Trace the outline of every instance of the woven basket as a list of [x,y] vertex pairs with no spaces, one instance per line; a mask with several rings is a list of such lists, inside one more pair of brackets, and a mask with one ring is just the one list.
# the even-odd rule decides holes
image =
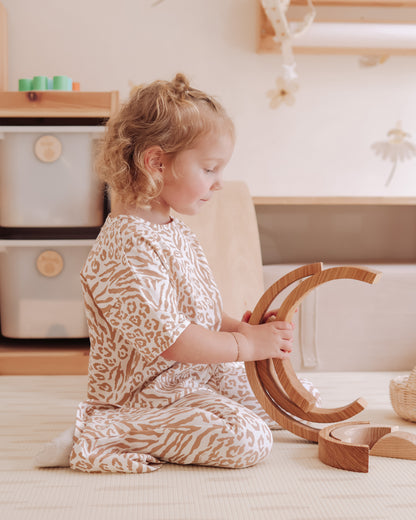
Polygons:
[[390,381],[390,397],[393,408],[398,415],[404,419],[409,421],[416,422],[416,366],[412,371],[409,376],[400,376]]

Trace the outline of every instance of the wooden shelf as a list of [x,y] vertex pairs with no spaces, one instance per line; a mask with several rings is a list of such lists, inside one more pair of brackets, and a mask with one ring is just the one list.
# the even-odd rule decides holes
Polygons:
[[328,196],[314,197],[266,197],[260,197],[253,197],[253,201],[255,205],[387,205],[385,206],[394,205],[416,205],[416,197],[363,197],[337,197]]
[[[88,371],[89,349],[88,340],[56,340],[52,347],[49,340],[41,341],[36,339],[29,345],[29,340],[21,341],[0,338],[0,376],[5,375],[85,375]],[[49,343],[51,346],[44,346]]]
[[[311,39],[309,43],[305,43],[305,38],[293,39],[293,49],[295,53],[308,54],[396,55],[415,55],[416,51],[413,33],[409,32],[409,26],[416,26],[416,0],[401,1],[397,0],[315,0],[316,16],[311,29],[320,27],[320,37]],[[258,30],[257,53],[280,53],[280,46],[274,39],[275,33],[262,5],[261,0],[257,0],[258,4]],[[390,35],[380,39],[379,29],[370,33],[374,38],[357,38],[356,26],[365,24],[369,26],[376,24],[388,25],[392,24],[401,25],[406,25],[403,30],[409,39],[407,44]],[[301,22],[307,11],[307,5],[306,0],[292,0],[286,14],[287,20],[291,22]],[[330,31],[328,36],[325,26],[330,24],[349,25],[350,30],[342,41]],[[368,37],[367,26],[364,31]]]
[[6,117],[10,118],[19,117],[68,117],[73,118],[78,117],[107,118],[116,111],[118,106],[119,96],[117,91],[103,92],[42,91],[32,91],[28,92],[0,92],[0,117]]

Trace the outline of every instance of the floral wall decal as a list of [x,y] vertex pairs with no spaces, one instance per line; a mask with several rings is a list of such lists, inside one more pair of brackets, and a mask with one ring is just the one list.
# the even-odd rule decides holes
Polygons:
[[381,155],[382,159],[392,161],[393,165],[388,178],[384,186],[389,186],[395,174],[398,162],[409,159],[416,155],[416,145],[405,138],[411,137],[411,135],[402,129],[401,121],[398,121],[395,127],[387,133],[388,140],[376,142],[371,145],[377,155]]
[[380,55],[364,55],[359,58],[359,66],[365,68],[374,67],[378,65],[380,65],[384,63],[388,60],[390,56],[387,54],[384,54]]

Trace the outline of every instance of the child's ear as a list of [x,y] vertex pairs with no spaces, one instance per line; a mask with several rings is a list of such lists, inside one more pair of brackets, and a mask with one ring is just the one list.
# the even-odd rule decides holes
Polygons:
[[165,155],[162,149],[158,146],[152,146],[144,151],[144,163],[148,171],[154,172],[158,172],[163,171],[164,167],[164,159]]

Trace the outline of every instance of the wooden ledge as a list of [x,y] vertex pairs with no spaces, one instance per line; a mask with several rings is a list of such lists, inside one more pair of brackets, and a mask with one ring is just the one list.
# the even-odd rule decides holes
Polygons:
[[69,91],[54,91],[49,91],[7,92],[0,92],[0,117],[77,117],[108,118],[117,110],[119,101],[119,95],[118,91],[103,92]]
[[54,347],[40,347],[34,342],[33,346],[12,346],[9,341],[3,340],[6,344],[0,345],[0,375],[86,375],[88,371],[89,351],[87,340],[78,344],[74,342],[74,346],[69,346],[65,340],[60,347],[58,339]]

